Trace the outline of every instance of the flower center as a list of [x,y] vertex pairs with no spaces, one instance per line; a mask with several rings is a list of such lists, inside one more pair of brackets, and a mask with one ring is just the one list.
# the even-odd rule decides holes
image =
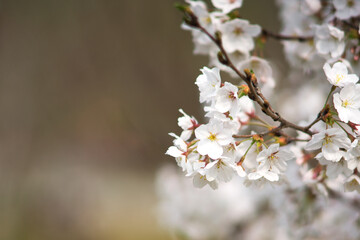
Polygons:
[[344,75],[343,74],[336,74],[336,76],[335,81],[337,85],[340,81],[342,81],[344,77]]
[[234,93],[233,92],[229,92],[229,93],[228,97],[233,100],[237,99],[236,98]]
[[276,156],[276,153],[279,153],[277,152],[273,153],[268,157],[268,159],[271,163],[272,162],[277,159],[279,158]]
[[210,132],[210,136],[207,138],[211,141],[216,141],[217,140],[216,136],[217,135]]
[[236,2],[236,0],[229,0],[229,3],[232,4]]
[[351,103],[347,100],[346,100],[342,102],[341,106],[345,108],[349,105],[351,105]]
[[347,3],[348,8],[349,7],[353,7],[355,3],[354,0],[348,0]]
[[326,134],[325,133],[325,137],[324,140],[323,145],[327,145],[332,142],[331,136],[330,136]]
[[205,18],[205,23],[207,24],[211,24],[212,22],[211,18],[209,17],[211,16],[209,16]]
[[234,34],[238,36],[242,34],[243,33],[243,29],[239,27],[238,27],[234,29],[233,32]]
[[222,164],[223,165],[225,164],[220,160],[219,160],[216,165],[217,169],[221,168]]
[[353,187],[359,184],[358,183],[354,178],[353,180],[349,182],[349,185]]

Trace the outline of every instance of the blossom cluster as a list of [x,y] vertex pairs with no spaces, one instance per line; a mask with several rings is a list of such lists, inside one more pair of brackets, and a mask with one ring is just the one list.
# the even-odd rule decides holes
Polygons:
[[[162,167],[158,173],[156,181],[156,188],[159,200],[158,209],[158,215],[160,223],[167,231],[171,231],[173,235],[186,239],[202,240],[207,239],[342,239],[355,240],[360,238],[360,230],[358,226],[359,212],[354,206],[344,204],[340,201],[329,200],[322,196],[315,198],[306,188],[298,187],[285,191],[282,186],[275,188],[268,186],[259,191],[255,191],[243,185],[241,179],[237,178],[230,182],[222,185],[215,191],[210,188],[197,189],[193,187],[190,179],[184,178],[174,165]],[[287,175],[292,183],[300,180],[289,171]],[[288,167],[296,171],[296,162],[291,162]],[[356,194],[349,194],[354,198]]]
[[[286,173],[289,162],[296,162],[304,183],[326,195],[333,185],[331,180],[335,179],[337,190],[342,188],[346,191],[360,191],[360,90],[359,77],[353,70],[359,68],[360,42],[359,24],[360,20],[360,0],[309,1],[291,0],[278,0],[284,24],[282,34],[274,34],[240,17],[239,13],[243,0],[212,0],[211,11],[203,1],[189,1],[182,9],[186,16],[183,28],[192,32],[196,53],[209,55],[211,68],[203,67],[195,82],[200,92],[199,102],[203,104],[207,122],[201,123],[181,110],[182,116],[177,120],[182,132],[178,135],[170,133],[174,138],[173,144],[165,153],[173,157],[188,177],[192,177],[195,187],[202,187],[208,185],[215,190],[220,182],[228,182],[236,176],[243,178],[245,185],[263,186],[268,183],[275,184],[288,183]],[[266,43],[266,39],[271,37],[282,41],[287,59],[295,67],[308,71],[322,72],[316,76],[322,77],[322,86],[327,85],[330,90],[323,106],[315,117],[307,116],[308,121],[289,122],[275,110],[264,95],[275,85],[270,65],[266,60],[256,56],[256,40]],[[221,80],[220,70],[244,81],[236,84]],[[296,130],[296,136],[291,132],[286,132],[286,128]],[[257,105],[262,112],[258,113]]]
[[358,38],[359,24],[355,21],[351,23],[351,20],[360,16],[360,0],[334,0],[330,1],[312,0],[277,0],[281,10],[281,16],[283,24],[282,34],[293,36],[303,36],[307,37],[306,41],[283,41],[284,49],[288,60],[294,68],[301,68],[307,71],[313,71],[321,68],[324,62],[334,62],[338,60],[345,61],[350,67],[350,64],[357,65],[360,50],[358,46]]
[[[247,20],[236,17],[236,10],[242,6],[243,0],[212,0],[215,10],[209,12],[207,5],[202,1],[198,1],[186,0],[189,5],[189,10],[197,17],[199,24],[211,34],[215,36],[215,33],[220,34],[223,46],[234,65],[239,69],[243,69],[248,68],[257,73],[257,77],[265,91],[270,91],[275,85],[270,64],[264,59],[250,53],[255,49],[255,38],[261,34],[261,27],[256,24],[252,24]],[[208,55],[210,59],[210,65],[228,73],[234,77],[237,77],[231,69],[220,62],[218,58],[218,48],[214,42],[199,30],[184,23],[182,26],[183,29],[191,31],[195,48],[194,49],[194,54]]]
[[229,182],[235,174],[241,177],[247,176],[248,179],[261,182],[263,178],[273,182],[278,181],[286,168],[286,161],[291,160],[295,158],[294,154],[288,149],[284,147],[280,147],[279,143],[274,143],[267,147],[260,136],[246,139],[242,141],[238,141],[234,135],[247,127],[252,119],[256,119],[254,103],[247,95],[249,91],[247,85],[236,86],[228,82],[222,83],[220,75],[219,69],[215,68],[211,69],[204,67],[201,74],[197,79],[195,83],[198,85],[200,93],[200,102],[204,103],[205,116],[211,120],[206,124],[199,124],[195,118],[191,117],[180,110],[183,116],[179,118],[178,124],[183,130],[179,137],[173,133],[169,134],[175,138],[174,145],[168,149],[167,154],[175,157],[179,166],[186,172],[187,176],[193,176],[195,186],[201,187],[207,184],[216,189],[218,182]]

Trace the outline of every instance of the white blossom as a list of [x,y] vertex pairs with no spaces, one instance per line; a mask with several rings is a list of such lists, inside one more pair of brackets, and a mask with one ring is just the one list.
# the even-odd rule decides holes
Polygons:
[[232,135],[232,131],[223,127],[223,123],[219,121],[215,120],[205,125],[202,125],[195,130],[195,135],[197,139],[199,139],[197,150],[201,155],[209,155],[210,158],[215,159],[220,158],[223,153],[223,146],[230,144],[233,140]]
[[360,180],[359,176],[355,175],[351,175],[347,180],[345,184],[344,185],[345,190],[346,192],[357,191],[359,194],[360,192]]
[[214,190],[218,188],[218,182],[216,180],[210,181],[207,180],[206,175],[202,175],[201,173],[205,174],[205,171],[201,171],[196,173],[195,174],[193,177],[193,182],[194,186],[198,188],[202,188],[207,185],[208,185]]
[[178,118],[178,126],[182,128],[183,130],[183,131],[180,136],[184,141],[186,141],[190,138],[192,133],[197,126],[198,124],[197,120],[193,116],[191,117],[185,113],[182,109],[179,109],[179,112],[183,114],[183,116]]
[[[215,27],[213,23],[214,15],[210,13],[209,12],[205,3],[201,1],[187,1],[189,4],[190,8],[193,13],[197,18],[200,25],[210,33],[213,34],[215,33]],[[203,33],[199,30],[188,26],[187,25],[183,25],[183,29],[192,31],[194,40],[202,45],[206,45],[211,43],[211,40]]]
[[339,92],[341,93],[335,93],[333,96],[334,105],[339,115],[339,117],[343,122],[347,123],[350,121],[356,124],[360,124],[360,84],[348,84]]
[[355,17],[360,15],[360,1],[358,0],[334,0],[333,3],[336,10],[335,15],[338,18],[343,20],[348,19],[352,17]]
[[189,152],[188,147],[185,141],[180,137],[179,137],[173,133],[169,133],[169,135],[174,137],[175,138],[174,142],[174,146],[169,147],[166,153],[166,154],[171,156],[174,157],[178,165],[178,166],[182,168],[182,170],[187,172],[187,174],[190,174],[205,166],[205,163],[200,161],[201,157],[200,155],[194,152]]
[[347,176],[351,175],[352,171],[348,168],[348,162],[343,159],[337,162],[327,161],[329,160],[325,159],[322,153],[319,153],[316,157],[321,165],[326,165],[326,175],[330,178],[336,178],[341,174],[345,174],[343,175]]
[[359,79],[357,75],[353,74],[348,74],[348,70],[346,66],[343,62],[336,62],[332,67],[327,63],[324,64],[323,69],[329,82],[333,85],[336,86],[343,87],[347,85],[352,83],[355,84]]
[[345,158],[347,161],[349,169],[353,170],[356,169],[360,172],[360,144],[359,139],[355,139],[352,143],[350,148],[345,156]]
[[221,182],[227,182],[231,180],[235,173],[234,168],[234,162],[228,159],[224,158],[225,159],[219,159],[212,162],[206,165],[205,169],[206,179],[209,181],[213,181],[215,180]]
[[215,107],[219,112],[224,113],[228,112],[229,111],[231,116],[235,116],[236,114],[239,110],[238,88],[232,84],[227,82],[225,82],[224,86],[219,89],[217,93],[215,105]]
[[[214,120],[222,122],[224,128],[225,128],[231,132],[233,134],[237,134],[241,127],[242,127],[241,122],[237,121],[237,118],[233,119],[222,113],[213,107],[209,106],[205,106],[204,109],[206,113],[206,114],[204,115],[212,120]],[[237,112],[237,114],[236,117],[238,114]]]
[[240,165],[242,164],[237,164],[235,163],[239,163],[243,155],[241,151],[239,151],[239,146],[236,146],[236,144],[229,144],[228,146],[224,147],[224,149],[223,158],[229,162],[231,162],[230,166],[232,167],[237,174],[238,175],[241,177],[245,177],[246,175],[246,173],[244,167]]
[[251,115],[255,113],[255,108],[254,101],[253,101],[247,96],[242,96],[239,100],[239,105],[240,109],[248,115]]
[[316,26],[315,45],[319,53],[324,54],[330,54],[332,58],[336,58],[340,56],[341,56],[344,51],[345,47],[344,36],[344,32],[337,28],[333,26],[328,24],[325,24],[320,26]]
[[283,44],[284,46],[284,50],[286,54],[285,56],[289,61],[291,65],[295,68],[302,69],[307,72],[311,70],[316,70],[320,68],[323,64],[324,62],[324,58],[317,51],[314,45],[313,41],[300,42],[294,41],[284,41]]
[[232,143],[228,145],[223,147],[223,151],[224,149],[222,156],[224,158],[229,159],[234,163],[239,161],[242,156],[239,152],[238,150],[238,146],[235,146],[237,145]]
[[178,163],[183,169],[184,171],[187,167],[186,166],[186,157],[184,153],[188,152],[187,151],[187,144],[184,142],[185,141],[173,133],[169,133],[169,135],[175,138],[174,143],[175,146],[173,146],[169,147],[166,153],[166,154],[176,158],[176,159]]
[[341,159],[343,155],[340,151],[340,147],[341,148],[349,149],[351,145],[351,141],[343,130],[338,128],[331,128],[324,130],[319,133],[313,135],[311,140],[305,145],[305,150],[309,151],[316,150],[321,148],[324,158],[330,161],[337,162]]
[[[241,142],[237,148],[239,153],[244,159],[242,163],[242,167],[244,167],[248,170],[251,171],[255,171],[258,164],[256,160],[256,158],[259,152],[260,152],[256,145],[257,144],[253,144],[252,140],[248,140]],[[246,152],[246,157],[245,155]]]
[[213,101],[219,88],[220,88],[221,82],[220,71],[218,68],[214,68],[210,69],[206,67],[205,66],[202,70],[201,68],[202,74],[198,76],[195,83],[198,87],[200,92],[200,101],[201,103],[205,102],[209,102]]
[[295,159],[295,155],[289,150],[285,149],[280,149],[279,144],[273,144],[266,148],[258,154],[257,159],[256,159],[259,164],[257,171],[248,175],[249,180],[255,180],[263,177],[272,182],[275,181],[279,181],[279,176],[285,172],[287,166],[286,161],[293,160]]
[[305,0],[301,1],[301,9],[304,14],[309,15],[315,14],[317,12],[321,9],[321,4],[320,0]]
[[228,13],[232,11],[232,10],[236,8],[240,8],[242,5],[243,0],[212,0],[213,5],[217,8],[222,10],[224,14],[225,13]]
[[231,53],[237,51],[244,52],[248,52],[254,49],[254,42],[253,37],[260,35],[261,29],[259,25],[253,25],[249,24],[249,21],[241,19],[234,19],[223,24],[219,26],[219,29],[222,34],[222,42],[224,47],[226,51]]

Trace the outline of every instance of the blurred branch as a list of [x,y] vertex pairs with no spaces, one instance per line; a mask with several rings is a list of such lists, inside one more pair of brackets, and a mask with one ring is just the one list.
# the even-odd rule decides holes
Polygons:
[[280,40],[296,41],[303,42],[313,40],[313,36],[295,36],[285,35],[274,33],[271,32],[265,29],[262,29],[262,35],[267,38],[268,37],[275,38],[273,39]]

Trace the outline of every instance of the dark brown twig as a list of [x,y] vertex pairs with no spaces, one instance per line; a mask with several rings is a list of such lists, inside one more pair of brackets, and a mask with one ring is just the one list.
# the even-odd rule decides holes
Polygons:
[[270,37],[279,40],[296,41],[302,42],[309,41],[313,39],[313,36],[300,36],[284,35],[270,32],[270,31],[263,29],[262,30],[262,35],[265,37]]

